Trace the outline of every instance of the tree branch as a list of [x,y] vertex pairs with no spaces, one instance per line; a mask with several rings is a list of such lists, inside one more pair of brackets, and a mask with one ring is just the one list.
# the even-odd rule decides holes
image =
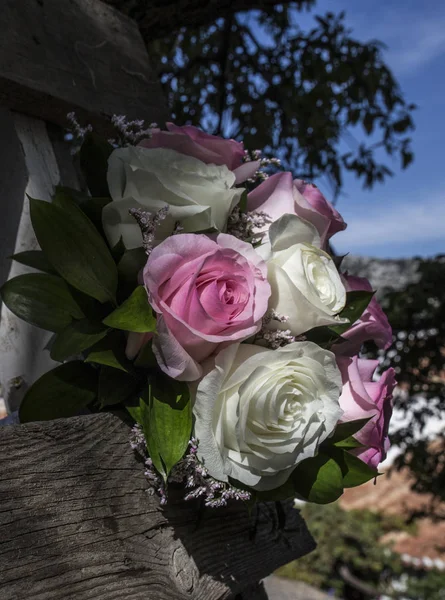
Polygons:
[[193,28],[211,23],[220,15],[232,15],[237,12],[255,9],[270,11],[276,4],[294,4],[298,9],[314,5],[314,0],[266,0],[153,0],[149,2],[145,0],[103,0],[137,21],[141,31],[147,42],[169,36],[172,32],[185,24]]
[[214,135],[222,135],[222,130],[223,118],[226,102],[227,95],[226,82],[228,73],[231,31],[234,19],[233,18],[233,13],[226,16],[223,32],[221,53],[220,74],[220,89],[218,106],[219,108],[219,115],[218,124]]

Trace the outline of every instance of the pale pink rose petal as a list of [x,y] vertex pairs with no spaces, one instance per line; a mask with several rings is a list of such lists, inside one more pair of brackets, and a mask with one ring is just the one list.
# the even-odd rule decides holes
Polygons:
[[394,370],[391,368],[384,372],[378,381],[372,380],[379,361],[361,359],[356,356],[351,358],[341,356],[336,358],[342,377],[343,387],[339,402],[344,412],[341,421],[346,422],[353,420],[368,418],[368,423],[358,432],[353,436],[367,448],[355,449],[351,452],[375,469],[385,458],[390,445],[388,434],[388,429],[392,411],[392,394],[396,383]]
[[[362,315],[342,336],[343,341],[333,346],[332,350],[338,355],[352,356],[358,354],[364,342],[369,341],[374,341],[378,348],[385,349],[389,348],[392,343],[392,329],[387,317],[375,297],[373,297]],[[346,291],[373,291],[370,282],[365,278],[351,276],[343,273],[342,278]]]
[[244,163],[240,166],[234,169],[233,172],[236,178],[235,184],[240,184],[249,179],[253,178],[256,173],[260,167],[260,161],[249,161]]
[[[267,278],[267,267],[263,260],[250,245],[230,235],[220,234],[213,239],[200,234],[180,234],[168,238],[152,251],[143,272],[144,281],[152,306],[162,320],[162,334],[156,338],[156,355],[162,363],[163,370],[169,369],[176,378],[189,377],[190,373],[195,374],[197,365],[230,343],[244,340],[258,332],[261,326],[263,316],[266,312],[271,291]],[[163,358],[167,354],[174,362],[170,365]],[[190,360],[195,364],[195,370],[190,371]]]
[[153,346],[153,350],[158,363],[160,367],[168,376],[181,381],[194,381],[200,378],[202,370],[198,363],[188,354],[171,333],[166,325],[161,315],[157,320],[157,333],[154,339]]

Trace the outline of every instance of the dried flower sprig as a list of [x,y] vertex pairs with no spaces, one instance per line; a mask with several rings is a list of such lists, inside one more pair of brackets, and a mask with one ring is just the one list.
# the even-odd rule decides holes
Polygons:
[[267,224],[271,222],[271,218],[265,212],[242,212],[239,207],[236,207],[229,216],[227,227],[227,233],[241,240],[255,245],[261,242],[262,236],[256,233],[256,230],[264,228]]
[[152,129],[157,128],[157,123],[151,123],[146,129],[145,125],[145,121],[141,119],[129,121],[125,115],[112,115],[111,122],[115,129],[118,135],[117,139],[110,139],[109,142],[116,146],[136,145],[143,139],[152,137]]
[[272,349],[276,349],[294,342],[297,341],[304,341],[306,336],[294,336],[290,329],[283,330],[279,329],[273,329],[270,325],[272,321],[276,321],[280,323],[284,323],[288,321],[289,317],[284,315],[281,315],[274,310],[272,310],[267,312],[263,319],[263,324],[261,330],[255,335],[255,342],[264,342],[266,346]]
[[146,212],[139,208],[137,209],[133,208],[129,209],[129,214],[135,219],[139,226],[142,234],[142,245],[148,257],[149,256],[153,248],[156,230],[159,225],[166,217],[170,206],[167,205],[155,213]]
[[[202,497],[206,507],[216,508],[227,505],[229,500],[248,501],[252,498],[249,491],[239,489],[228,483],[219,481],[210,476],[207,470],[197,457],[198,447],[198,441],[193,437],[189,442],[188,450],[184,458],[176,464],[168,478],[168,483],[183,483],[188,491],[183,498],[187,501]],[[131,431],[130,446],[145,459],[145,474],[150,484],[150,493],[159,495],[161,505],[165,505],[168,500],[167,488],[147,454],[145,438],[140,425],[135,425]]]
[[270,158],[262,158],[262,150],[254,150],[250,152],[246,150],[245,153],[244,160],[245,162],[258,161],[260,162],[258,169],[253,176],[247,180],[250,183],[254,183],[265,180],[270,176],[261,169],[263,169],[270,166],[279,167],[282,165],[280,159],[272,157]]

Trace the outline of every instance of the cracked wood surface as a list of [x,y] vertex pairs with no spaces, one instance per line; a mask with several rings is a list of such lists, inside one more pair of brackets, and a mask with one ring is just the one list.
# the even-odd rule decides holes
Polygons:
[[67,125],[66,114],[74,110],[82,122],[95,124],[96,129],[108,128],[102,117],[123,114],[129,118],[145,119],[147,124],[153,121],[163,123],[168,116],[160,84],[150,68],[147,52],[136,24],[124,15],[98,0],[2,0],[0,15],[0,105],[63,126]]
[[299,513],[288,504],[278,514],[274,504],[259,504],[249,519],[246,507],[237,503],[222,509],[201,509],[197,502],[172,501],[163,510],[157,498],[149,495],[142,464],[129,446],[127,425],[111,413],[0,428],[0,597],[4,600],[30,598],[37,600],[183,600],[255,599],[267,598],[263,589],[254,585],[278,567],[312,550],[314,543]]

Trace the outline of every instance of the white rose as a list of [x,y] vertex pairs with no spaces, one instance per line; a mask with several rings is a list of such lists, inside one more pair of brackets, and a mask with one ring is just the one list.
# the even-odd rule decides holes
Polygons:
[[115,245],[122,236],[126,248],[130,249],[142,246],[142,238],[140,230],[134,218],[128,212],[130,208],[138,208],[153,213],[168,205],[169,209],[168,215],[157,230],[157,242],[171,235],[175,222],[179,221],[185,232],[195,232],[213,228],[224,232],[228,216],[239,201],[243,188],[233,188],[236,176],[224,165],[208,165],[199,160],[165,148],[130,147],[115,149],[108,160],[108,183],[111,197],[113,201],[104,207],[102,219],[105,233],[110,244]]
[[270,241],[258,249],[268,266],[268,278],[272,291],[268,308],[288,318],[283,324],[273,320],[269,326],[274,329],[289,329],[295,337],[315,327],[348,322],[335,316],[344,308],[346,300],[346,291],[334,262],[328,254],[320,248],[320,238],[315,226],[294,215],[286,214],[271,225],[269,232]]
[[332,353],[311,342],[296,342],[275,350],[271,350],[248,344],[233,344],[217,355],[214,368],[198,383],[194,407],[196,436],[198,440],[198,455],[212,476],[225,482],[230,477],[258,490],[271,490],[283,484],[297,465],[305,459],[315,456],[321,443],[333,432],[342,412],[338,402],[341,391],[341,376]]

